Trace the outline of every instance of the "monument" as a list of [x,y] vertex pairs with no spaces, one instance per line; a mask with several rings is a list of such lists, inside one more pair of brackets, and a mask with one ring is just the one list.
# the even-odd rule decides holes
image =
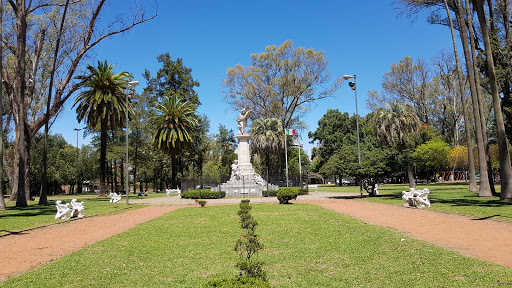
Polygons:
[[[238,123],[238,135],[236,136],[238,140],[238,159],[232,165],[232,171],[230,180],[221,185],[221,189],[226,192],[226,197],[263,196],[262,191],[266,191],[267,187],[267,182],[259,175],[255,171],[250,162],[250,153],[249,144],[251,137],[251,135],[245,132],[247,121],[252,111],[244,108],[236,119]],[[276,185],[268,184],[268,190],[277,190],[278,186]],[[214,187],[211,191],[218,191],[219,187]]]

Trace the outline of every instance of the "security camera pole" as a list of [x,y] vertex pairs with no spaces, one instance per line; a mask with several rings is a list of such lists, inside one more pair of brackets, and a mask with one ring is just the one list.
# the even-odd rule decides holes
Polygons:
[[[355,91],[355,95],[356,115],[356,125],[357,135],[358,155],[358,160],[360,168],[361,166],[361,162],[360,143],[359,129],[358,118],[359,118],[358,111],[357,98],[356,79],[356,75],[344,75],[343,77],[344,81],[349,79],[354,78],[354,82],[350,81],[349,86]],[[362,198],[362,185],[361,180],[363,179],[360,179],[360,194]]]

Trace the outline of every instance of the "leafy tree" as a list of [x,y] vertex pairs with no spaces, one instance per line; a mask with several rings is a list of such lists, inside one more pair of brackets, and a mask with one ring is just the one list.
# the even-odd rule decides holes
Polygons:
[[396,102],[401,102],[409,104],[417,114],[419,119],[427,125],[431,125],[433,120],[433,109],[436,100],[432,86],[432,77],[427,64],[422,60],[418,58],[415,62],[412,57],[406,57],[397,63],[392,64],[391,71],[386,73],[383,77],[382,81],[383,93],[379,94],[370,94],[369,105],[374,112],[380,107],[384,107],[387,103]]
[[269,169],[270,173],[275,173],[278,165],[271,165],[277,163],[271,163],[271,155],[277,156],[284,148],[284,131],[280,120],[276,118],[258,118],[252,122],[250,132],[252,136],[251,143],[250,142],[251,150],[255,153],[264,156],[266,167]]
[[[79,93],[75,101],[78,122],[83,120],[90,126],[94,127],[100,124],[100,141],[101,145],[100,154],[100,182],[99,197],[107,197],[105,181],[106,175],[107,131],[109,128],[113,130],[123,126],[126,121],[126,96],[124,90],[127,86],[128,79],[133,77],[127,72],[122,72],[114,74],[115,65],[110,65],[105,61],[104,63],[98,62],[97,68],[90,65],[88,67],[89,74],[76,77],[83,80],[84,84],[88,89]],[[128,113],[133,115],[133,110],[129,109]]]
[[232,129],[228,130],[223,124],[219,124],[219,133],[215,135],[217,145],[217,149],[220,150],[220,163],[221,175],[231,175],[231,166],[233,162],[237,159],[237,154],[233,151],[235,151],[237,145],[237,141],[235,137],[234,133]]
[[171,178],[171,188],[176,189],[177,187],[176,179],[178,167],[177,155],[193,140],[190,129],[198,123],[194,104],[187,101],[182,101],[176,94],[171,97],[166,96],[163,103],[156,103],[152,109],[156,114],[150,118],[150,123],[155,127],[156,131],[153,137],[153,143],[158,148],[171,156],[172,173]]
[[145,96],[151,98],[150,103],[157,102],[161,103],[165,101],[164,98],[168,96],[172,96],[176,94],[184,101],[189,101],[197,107],[201,104],[198,97],[197,92],[193,89],[200,86],[199,82],[193,79],[192,74],[192,69],[184,66],[181,58],[178,58],[176,61],[172,60],[168,52],[158,56],[157,59],[162,66],[153,78],[147,69],[143,75],[147,82],[147,86],[144,90]]
[[[416,145],[417,137],[419,136],[420,122],[418,116],[411,106],[395,102],[388,106],[388,108],[380,108],[375,114],[373,121],[375,135],[379,144],[386,147],[394,147],[404,155],[408,155]],[[413,171],[412,159],[407,159],[407,173],[409,181],[409,186],[412,188],[416,188]]]
[[449,153],[449,164],[453,171],[454,170],[465,170],[469,167],[468,158],[468,151],[467,147],[463,146],[456,146],[451,149]]
[[[49,184],[53,187],[52,194],[56,193],[57,189],[60,185],[75,184],[78,176],[77,163],[78,149],[67,143],[65,139],[59,134],[58,134],[48,136],[48,155],[49,157],[47,178]],[[40,188],[40,176],[43,170],[43,149],[44,135],[40,133],[37,133],[33,140],[33,144],[36,146],[32,149],[31,158],[30,177],[36,181],[31,181],[31,190],[36,191]]]
[[413,153],[413,157],[415,158],[417,164],[423,167],[436,173],[447,167],[449,163],[450,148],[447,143],[443,141],[441,137],[436,137],[418,146]]
[[[192,77],[192,69],[184,66],[182,59],[172,60],[169,52],[156,57],[161,66],[154,76],[147,69],[143,75],[147,82],[147,87],[144,88],[143,97],[151,107],[156,103],[167,103],[169,98],[176,97],[176,103],[188,103],[193,106],[192,110],[194,110],[201,104],[195,89],[201,84]],[[178,147],[182,153],[177,154],[173,152],[169,154],[167,150],[162,150],[171,156],[171,169],[172,167],[171,185],[175,189],[178,174],[182,176],[187,173],[185,167],[190,167],[192,174],[196,171],[201,171],[200,167],[203,165],[206,147],[203,143],[209,127],[209,122],[206,116],[199,116],[194,113],[193,117],[196,119],[196,125],[191,125],[187,128],[187,132],[192,139],[193,137],[193,143],[184,138],[178,141],[183,142],[184,146],[176,142],[181,147]],[[155,118],[155,115],[150,116]]]
[[[7,20],[2,23],[8,32],[3,38],[7,47],[6,56],[11,62],[4,74],[3,87],[11,105],[10,110],[12,114],[16,129],[14,170],[11,200],[16,200],[16,207],[25,207],[30,185],[28,174],[30,165],[29,158],[32,138],[46,122],[57,115],[67,100],[79,89],[81,81],[73,81],[73,76],[88,52],[103,40],[111,36],[125,31],[154,17],[147,18],[140,8],[135,10],[133,21],[128,22],[118,21],[124,17],[116,18],[115,22],[109,23],[101,23],[101,12],[103,12],[106,0],[94,1],[70,1],[67,14],[71,16],[65,23],[55,69],[52,69],[51,61],[60,25],[62,2],[13,0],[6,6]],[[55,75],[55,94],[48,96],[47,91],[50,75]],[[46,97],[52,97],[51,106],[46,116],[43,112],[41,103],[45,103]]]
[[[341,83],[340,78],[330,85],[331,77],[327,67],[328,61],[322,51],[315,51],[311,48],[307,49],[302,47],[293,48],[292,41],[288,40],[278,47],[274,45],[265,47],[265,52],[251,55],[252,65],[245,67],[239,64],[227,70],[226,75],[223,81],[226,94],[225,98],[234,110],[245,108],[252,109],[251,119],[266,118],[276,118],[280,120],[284,128],[300,125],[300,116],[307,112],[308,105],[317,100],[331,96],[339,87]],[[325,86],[331,87],[324,89]]]

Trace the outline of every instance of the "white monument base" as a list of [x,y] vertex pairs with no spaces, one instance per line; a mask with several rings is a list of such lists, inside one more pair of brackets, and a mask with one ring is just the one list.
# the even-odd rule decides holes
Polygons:
[[[247,164],[239,165],[239,170],[231,175],[231,179],[225,183],[221,184],[221,190],[226,192],[226,197],[235,197],[258,196],[263,196],[267,189],[267,182],[259,175],[255,173],[254,169],[250,163],[245,163]],[[278,190],[278,185],[268,184],[268,190]],[[213,187],[210,191],[218,191],[220,187]]]

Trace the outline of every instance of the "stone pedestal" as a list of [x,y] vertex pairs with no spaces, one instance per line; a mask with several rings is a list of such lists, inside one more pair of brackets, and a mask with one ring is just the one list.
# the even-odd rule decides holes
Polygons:
[[[233,165],[232,172],[230,180],[221,185],[221,189],[226,192],[226,197],[262,196],[262,191],[266,191],[267,187],[266,181],[259,175],[255,171],[250,161],[250,155],[249,142],[252,136],[245,134],[237,134],[238,144],[238,160]],[[279,186],[270,184],[268,186],[268,190],[277,190]],[[218,191],[218,187],[214,187],[211,191]]]

